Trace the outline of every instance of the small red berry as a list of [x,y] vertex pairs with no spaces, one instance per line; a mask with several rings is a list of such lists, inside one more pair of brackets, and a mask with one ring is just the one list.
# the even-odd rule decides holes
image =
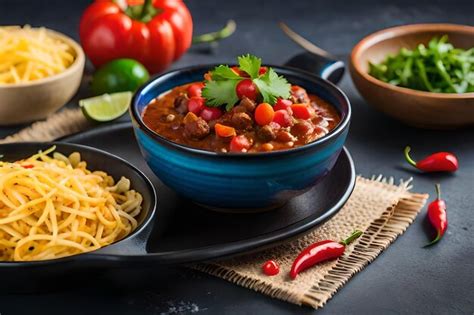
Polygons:
[[279,272],[279,268],[278,264],[274,261],[273,260],[269,260],[263,264],[262,269],[265,274],[269,276],[273,276],[278,274]]

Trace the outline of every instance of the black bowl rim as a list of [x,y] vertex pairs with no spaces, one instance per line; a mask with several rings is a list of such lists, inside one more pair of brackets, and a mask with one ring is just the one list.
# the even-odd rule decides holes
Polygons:
[[[104,155],[125,165],[137,173],[144,181],[150,194],[150,207],[149,211],[141,224],[138,225],[137,228],[124,238],[107,246],[111,246],[123,243],[135,237],[150,225],[155,216],[157,205],[157,195],[156,190],[149,178],[140,170],[128,162],[124,159],[103,150],[88,146],[79,144],[55,141],[56,142],[26,142],[1,144],[0,149],[6,147],[22,145],[26,146],[30,145],[50,147],[56,145],[64,146],[78,149],[79,150],[87,150],[99,155]],[[57,263],[64,263],[69,261],[76,260],[81,257],[85,258],[90,254],[98,255],[103,247],[96,250],[56,259],[41,260],[35,261],[0,261],[0,268],[11,267],[37,266],[54,264]]]
[[151,84],[165,76],[169,76],[181,72],[188,72],[206,69],[212,69],[221,64],[207,64],[209,65],[190,66],[169,71],[155,76],[136,91],[133,96],[130,108],[130,114],[132,121],[138,124],[139,129],[143,131],[154,140],[160,143],[179,150],[197,155],[210,156],[220,158],[258,158],[262,157],[288,155],[308,150],[314,147],[325,143],[338,136],[345,131],[350,123],[352,113],[351,104],[347,96],[341,89],[331,82],[327,80],[314,75],[309,72],[291,67],[271,65],[267,64],[265,66],[271,67],[278,72],[279,69],[290,72],[300,76],[306,80],[315,80],[324,87],[335,90],[343,99],[346,102],[348,110],[345,116],[337,126],[326,135],[310,143],[294,148],[284,150],[280,150],[268,152],[244,153],[220,153],[199,149],[174,142],[160,135],[148,127],[143,121],[141,115],[138,111],[137,106],[138,97],[144,89],[148,88]]

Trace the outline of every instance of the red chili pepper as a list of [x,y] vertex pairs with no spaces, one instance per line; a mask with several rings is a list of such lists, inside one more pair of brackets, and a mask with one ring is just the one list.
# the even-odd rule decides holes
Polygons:
[[278,264],[274,261],[273,260],[269,260],[262,265],[262,270],[266,275],[271,276],[277,275],[279,272],[279,268]]
[[301,272],[318,263],[340,257],[344,252],[346,246],[359,237],[364,233],[364,232],[356,230],[346,239],[340,242],[336,242],[331,240],[326,240],[315,243],[309,246],[302,251],[297,257],[293,263],[290,273],[290,276],[293,280]]
[[458,168],[458,160],[456,156],[452,153],[448,152],[440,152],[432,154],[421,160],[416,162],[408,155],[411,149],[408,145],[404,151],[406,160],[412,165],[422,171],[427,172],[455,172]]
[[442,237],[447,229],[448,225],[446,210],[446,205],[445,200],[441,199],[441,195],[440,184],[436,184],[435,187],[436,187],[437,199],[430,203],[428,207],[428,211],[427,214],[430,222],[437,232],[436,238],[428,244],[426,246],[432,245],[438,242]]

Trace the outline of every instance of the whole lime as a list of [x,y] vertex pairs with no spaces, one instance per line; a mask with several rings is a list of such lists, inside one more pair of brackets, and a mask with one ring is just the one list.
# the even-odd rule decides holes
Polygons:
[[91,85],[92,92],[96,95],[108,93],[112,93],[129,91],[133,92],[137,90],[137,88],[149,80],[149,73],[143,65],[137,61],[132,59],[123,58],[114,60],[102,66],[94,73]]

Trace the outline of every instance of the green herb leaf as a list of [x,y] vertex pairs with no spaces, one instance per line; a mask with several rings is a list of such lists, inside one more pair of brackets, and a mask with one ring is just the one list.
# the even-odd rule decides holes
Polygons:
[[226,110],[230,110],[238,101],[238,98],[236,92],[236,86],[239,80],[214,80],[210,81],[206,81],[205,86],[202,91],[202,95],[206,100],[206,105],[212,107],[217,107],[222,105],[226,105]]
[[261,65],[261,59],[255,56],[249,54],[238,57],[239,66],[241,70],[245,72],[253,79],[254,79],[258,78]]
[[241,80],[242,78],[232,70],[229,66],[225,65],[218,65],[211,73],[212,75],[212,79],[217,81],[229,79],[230,80]]
[[276,102],[277,98],[282,97],[280,98],[287,99],[290,95],[290,90],[291,86],[283,76],[279,76],[272,68],[268,68],[266,73],[253,81],[257,86],[263,98],[263,101],[272,105]]

